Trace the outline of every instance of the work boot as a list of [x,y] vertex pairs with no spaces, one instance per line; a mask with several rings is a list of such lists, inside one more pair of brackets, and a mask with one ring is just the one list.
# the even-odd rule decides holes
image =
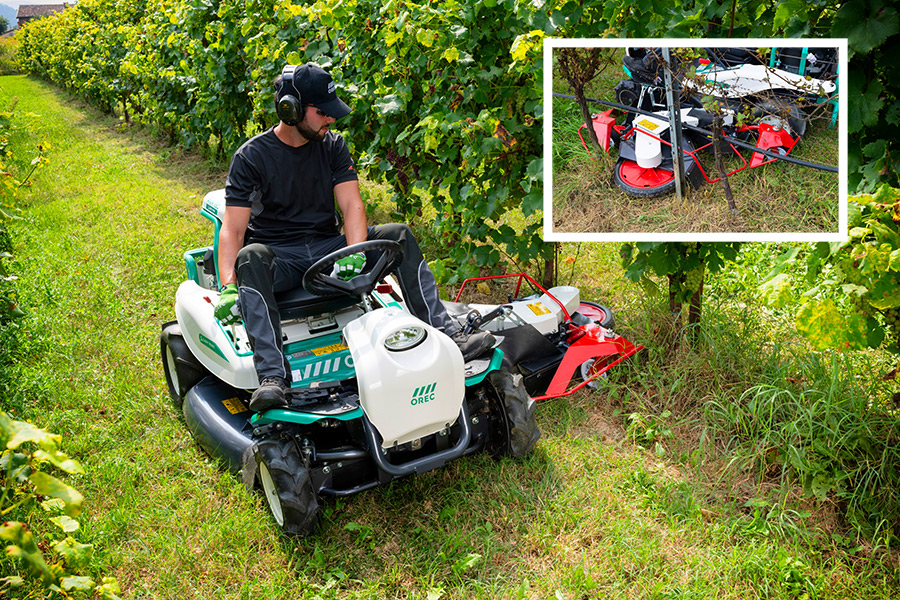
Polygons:
[[484,331],[477,331],[466,335],[462,330],[461,329],[449,336],[461,350],[465,362],[477,357],[489,350],[493,347],[496,341],[494,337],[491,333]]
[[260,412],[274,408],[286,407],[287,403],[285,393],[289,386],[284,379],[276,376],[264,378],[257,389],[252,394],[249,406],[252,411]]

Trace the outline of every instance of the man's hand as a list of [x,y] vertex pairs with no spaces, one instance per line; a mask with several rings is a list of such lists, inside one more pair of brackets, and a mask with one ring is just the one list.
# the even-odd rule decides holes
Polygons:
[[214,310],[215,317],[224,325],[230,325],[241,321],[241,316],[236,303],[238,299],[238,289],[236,284],[226,284],[220,294],[219,301]]
[[335,262],[331,275],[332,277],[336,277],[346,281],[351,279],[360,274],[365,266],[366,262],[365,253],[359,252],[340,259]]

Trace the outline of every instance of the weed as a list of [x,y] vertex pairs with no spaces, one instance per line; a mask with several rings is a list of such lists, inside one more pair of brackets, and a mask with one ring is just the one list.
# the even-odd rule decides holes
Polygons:
[[664,411],[658,415],[652,415],[634,412],[628,415],[626,419],[626,433],[633,442],[645,448],[652,448],[657,456],[664,456],[666,452],[662,441],[671,439],[673,434],[671,429],[665,421],[673,415],[670,411]]

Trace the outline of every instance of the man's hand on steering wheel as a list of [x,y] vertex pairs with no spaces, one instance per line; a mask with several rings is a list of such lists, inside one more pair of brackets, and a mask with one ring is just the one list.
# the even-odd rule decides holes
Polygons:
[[331,273],[331,277],[339,278],[346,281],[355,277],[361,273],[366,264],[366,258],[364,253],[358,252],[335,261],[333,269]]

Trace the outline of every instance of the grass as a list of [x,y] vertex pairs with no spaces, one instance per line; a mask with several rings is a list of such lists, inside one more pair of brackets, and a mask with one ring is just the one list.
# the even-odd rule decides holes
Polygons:
[[[684,201],[678,201],[675,194],[654,198],[641,198],[625,195],[611,179],[616,153],[593,155],[583,148],[577,132],[583,121],[575,100],[555,98],[553,110],[553,231],[570,233],[789,233],[834,233],[838,231],[838,175],[779,162],[735,174],[730,180],[739,213],[733,215],[727,206],[721,185],[705,183],[688,194]],[[811,121],[806,133],[792,153],[795,157],[830,165],[838,164],[837,129],[830,129],[827,118],[818,118]],[[613,88],[625,75],[620,68],[607,70],[585,88],[585,96],[615,102]],[[572,94],[571,89],[559,73],[555,71],[553,86],[556,93]],[[725,165],[731,171],[743,164],[733,156]],[[705,170],[714,168],[710,154],[708,159],[702,158]],[[591,109],[599,113],[607,108],[591,104]]]
[[[776,325],[760,326],[760,313],[735,301],[750,298],[753,282],[722,276],[729,289],[721,302],[711,291],[706,316],[708,344],[678,347],[657,302],[623,279],[614,245],[562,245],[562,279],[581,285],[583,296],[616,307],[621,330],[649,349],[617,372],[605,388],[540,406],[537,418],[543,434],[534,455],[522,461],[469,457],[441,469],[348,498],[326,502],[320,533],[299,541],[281,536],[258,495],[252,494],[197,447],[167,397],[158,354],[159,325],[172,317],[175,290],[183,275],[182,252],[209,242],[211,229],[197,211],[202,194],[225,183],[222,166],[185,156],[86,108],[56,89],[26,77],[0,79],[0,106],[18,96],[21,110],[36,113],[31,135],[51,141],[50,165],[40,173],[27,201],[27,219],[14,229],[20,296],[30,315],[22,324],[13,364],[4,365],[2,409],[63,435],[65,451],[83,461],[87,474],[71,482],[86,495],[80,541],[96,545],[92,569],[115,575],[130,598],[423,598],[802,598],[893,598],[898,582],[897,555],[859,539],[844,524],[827,524],[836,511],[810,502],[789,483],[782,488],[737,467],[749,450],[718,435],[701,416],[704,404],[737,398],[752,384],[785,381],[794,366],[789,353],[771,342]],[[655,437],[625,428],[632,413],[658,425]],[[16,572],[15,562],[0,556],[0,577]],[[40,526],[44,515],[28,514],[20,517]],[[825,385],[809,374],[809,386]]]

